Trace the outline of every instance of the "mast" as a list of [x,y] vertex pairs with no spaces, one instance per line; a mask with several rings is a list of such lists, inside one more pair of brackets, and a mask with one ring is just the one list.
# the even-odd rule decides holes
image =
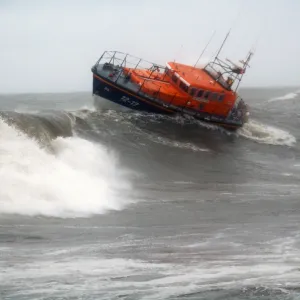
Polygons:
[[240,78],[239,77],[239,81],[235,90],[236,92],[242,80],[245,73],[247,67],[251,67],[249,65],[250,60],[253,55],[253,52],[250,50],[247,57],[245,61],[243,61],[243,71]]
[[195,68],[197,64],[201,58],[207,48],[211,41],[215,33],[215,31],[214,31],[208,42],[200,55],[194,66]]
[[228,37],[230,33],[231,29],[230,29],[227,34],[224,40],[223,41],[223,42],[220,47],[215,57],[214,62],[214,64],[219,55]]

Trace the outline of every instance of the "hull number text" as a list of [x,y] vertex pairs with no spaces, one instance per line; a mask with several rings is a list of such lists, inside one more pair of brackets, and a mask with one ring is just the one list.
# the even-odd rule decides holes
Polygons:
[[127,103],[132,106],[138,106],[139,104],[139,103],[135,101],[130,99],[129,97],[123,96],[122,96],[120,100],[125,103]]

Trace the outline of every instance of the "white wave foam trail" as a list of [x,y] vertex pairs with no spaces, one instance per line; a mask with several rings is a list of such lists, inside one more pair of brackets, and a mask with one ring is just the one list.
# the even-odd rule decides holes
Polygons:
[[188,149],[193,151],[196,152],[207,152],[210,150],[206,148],[201,148],[191,143],[187,143],[181,142],[174,140],[174,141],[170,139],[164,137],[158,136],[154,136],[149,134],[148,136],[153,142],[161,144],[167,146],[184,149]]
[[250,120],[249,122],[245,124],[241,130],[239,131],[239,135],[257,142],[260,143],[275,145],[280,145],[293,146],[296,142],[296,138],[288,132],[271,126],[265,125],[254,120]]
[[61,217],[78,217],[104,213],[110,210],[119,210],[130,201],[125,195],[130,191],[130,185],[125,175],[121,171],[117,164],[116,158],[103,147],[77,137],[63,138],[58,138],[51,143],[55,153],[48,153],[39,147],[38,143],[0,120],[0,180],[1,184],[0,195],[0,213],[13,213],[27,215],[41,215]]
[[300,90],[297,90],[299,91],[289,93],[283,96],[278,97],[270,99],[270,100],[267,101],[270,102],[285,100],[290,100],[296,98],[300,92]]

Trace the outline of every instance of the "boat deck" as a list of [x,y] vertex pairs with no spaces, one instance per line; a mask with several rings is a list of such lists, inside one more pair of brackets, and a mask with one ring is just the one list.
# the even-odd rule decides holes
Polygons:
[[[98,65],[97,68],[97,73],[102,77],[116,84],[121,87],[125,88],[135,93],[139,93],[140,86],[136,84],[129,80],[126,80],[125,75],[123,72],[122,68],[115,66],[114,68],[109,66],[107,68],[103,65]],[[114,76],[110,76],[110,75],[113,71],[114,72]]]
[[[123,88],[147,99],[152,101],[157,104],[167,107],[176,111],[178,111],[184,109],[173,105],[169,103],[166,103],[158,98],[147,94],[142,91],[140,85],[137,84],[129,79],[126,78],[126,74],[124,73],[122,68],[117,66],[112,65],[106,66],[99,64],[96,69],[96,73],[103,78],[113,83],[118,86]],[[114,73],[113,77],[111,74]]]

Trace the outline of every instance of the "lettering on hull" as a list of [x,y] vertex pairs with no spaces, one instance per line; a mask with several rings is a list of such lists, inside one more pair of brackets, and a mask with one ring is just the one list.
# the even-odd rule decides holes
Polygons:
[[127,103],[131,105],[132,106],[139,106],[139,103],[136,101],[132,100],[128,97],[126,96],[122,96],[120,100],[125,103]]

